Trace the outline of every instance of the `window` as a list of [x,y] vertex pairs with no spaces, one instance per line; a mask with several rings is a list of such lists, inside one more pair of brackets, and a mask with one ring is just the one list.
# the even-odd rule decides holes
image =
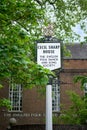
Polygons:
[[85,83],[84,86],[84,93],[86,97],[87,95],[87,83]]
[[11,107],[12,106],[10,111],[15,112],[22,111],[22,88],[21,84],[10,83],[9,90],[9,98],[11,103]]
[[52,108],[53,112],[57,112],[60,111],[60,87],[58,83],[58,80],[54,79],[53,81],[52,88]]

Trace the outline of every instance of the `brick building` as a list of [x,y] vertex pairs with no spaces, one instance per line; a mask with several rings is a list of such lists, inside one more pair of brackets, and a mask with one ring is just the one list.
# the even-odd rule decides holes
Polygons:
[[69,99],[68,101],[68,97],[66,93],[66,90],[73,90],[79,94],[83,94],[84,92],[81,90],[80,85],[79,83],[74,83],[73,80],[74,76],[81,75],[86,75],[87,77],[87,44],[86,44],[82,46],[78,44],[74,44],[76,45],[67,45],[67,49],[69,49],[70,50],[72,55],[70,56],[72,57],[64,57],[63,60],[63,66],[62,70],[60,74],[60,79],[62,83],[60,85],[61,88],[60,91],[61,96],[60,101],[61,103],[65,103],[65,104],[67,108],[68,104],[70,104]]
[[[9,111],[5,108],[0,108],[0,130],[4,130],[8,127],[9,123],[9,119],[13,117],[17,120],[17,125],[22,124],[44,124],[45,122],[45,96],[46,95],[42,96],[37,92],[37,88],[29,89],[24,89],[20,86],[22,85],[15,85],[16,87],[14,91],[12,88],[12,87],[9,87],[8,81],[4,82],[4,88],[0,90],[0,95],[1,99],[3,97],[7,98],[9,97],[13,106],[13,108]],[[79,75],[87,75],[87,45],[80,46],[82,45],[78,44],[75,44],[73,45],[67,45],[67,50],[68,48],[71,52],[72,56],[70,57],[63,57],[63,61],[62,62],[63,64],[62,69],[61,71],[57,73],[59,78],[60,84],[55,84],[55,80],[54,79],[53,86],[53,116],[57,116],[60,111],[61,111],[60,106],[60,104],[65,104],[66,108],[70,105],[70,102],[68,97],[66,93],[67,90],[73,90],[80,94],[83,94],[82,90],[80,90],[80,84],[78,83],[74,84],[73,79],[74,76]],[[12,86],[12,84],[10,84],[10,86]]]

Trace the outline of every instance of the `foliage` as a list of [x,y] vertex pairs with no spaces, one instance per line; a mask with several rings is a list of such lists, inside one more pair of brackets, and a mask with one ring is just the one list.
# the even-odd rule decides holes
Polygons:
[[87,97],[82,97],[74,92],[70,91],[72,92],[68,92],[68,93],[70,97],[70,101],[71,99],[72,104],[69,108],[69,109],[62,112],[64,113],[60,115],[59,120],[60,123],[71,124],[86,124],[87,116],[87,102],[84,101],[86,101],[85,98]]
[[[50,21],[50,18],[47,16],[52,13],[54,14],[53,16],[55,20],[51,20],[51,22],[53,21],[55,25],[56,29],[56,37],[64,39],[68,37],[69,39],[73,36],[72,31],[72,26],[74,26],[79,22],[81,21],[81,27],[83,26],[82,22],[86,17],[86,13],[87,9],[85,6],[87,2],[86,1],[82,2],[81,0],[76,1],[78,0],[71,1],[73,0],[67,0],[65,1],[61,0],[57,1],[57,0],[52,1],[48,0],[19,0],[8,0],[10,1],[5,0],[1,0],[0,9],[0,60],[0,79],[8,78],[9,80],[12,76],[14,78],[15,82],[21,82],[24,84],[33,84],[38,85],[42,84],[46,85],[48,79],[47,77],[51,72],[37,65],[35,60],[36,54],[35,45],[35,41],[42,36],[42,34],[41,29],[43,25]],[[49,5],[51,7],[48,9]]]
[[81,76],[76,76],[74,77],[74,81],[75,83],[80,82],[81,84],[82,89],[83,88],[85,83],[87,83],[87,76],[79,75]]
[[1,0],[0,11],[0,20],[1,18],[0,25],[0,80],[4,79],[8,79],[8,80],[12,77],[16,83],[20,83],[22,84],[26,87],[36,86],[41,85],[41,86],[46,85],[48,81],[48,76],[46,76],[53,73],[46,69],[45,69],[39,65],[36,64],[35,57],[36,53],[35,46],[35,42],[40,34],[40,26],[39,28],[40,21],[43,17],[44,9],[41,9],[41,7],[39,7],[37,3],[31,0],[30,1],[26,0],[27,1],[19,0],[8,0],[10,1],[5,0]]
[[46,24],[50,22],[49,21],[53,22],[55,26],[55,32],[56,37],[60,39],[65,40],[69,39],[69,41],[80,37],[72,32],[72,27],[79,23],[80,21],[81,28],[87,33],[86,27],[85,22],[86,24],[87,8],[87,0],[82,1],[82,0],[53,0],[4,0],[0,0],[0,82],[4,79],[10,80],[11,76],[13,78],[15,83],[21,83],[25,87],[39,86],[43,86],[47,84],[48,80],[48,75],[53,75],[53,73],[49,70],[45,69],[39,65],[36,64],[36,56],[35,41],[42,37],[42,29],[43,25],[48,25]]
[[[4,98],[0,98],[0,107],[7,107],[5,108],[10,109],[11,108],[10,101],[9,99]],[[4,88],[2,87],[4,86],[0,84],[0,89]]]
[[87,13],[86,14],[87,10],[87,0],[81,1],[83,0],[52,0],[54,1],[50,0],[44,0],[46,1],[41,0],[37,0],[35,1],[40,1],[40,2],[44,7],[44,3],[46,3],[47,6],[46,11],[47,13],[48,11],[48,14],[47,19],[51,19],[55,24],[55,33],[58,38],[64,40],[62,41],[67,41],[72,42],[80,38],[80,34],[79,36],[75,31],[74,32],[72,28],[76,26],[78,24],[79,24],[81,29],[85,32],[86,36],[85,37],[85,41],[87,41]]
[[9,109],[11,108],[10,101],[9,100],[4,98],[5,99],[0,99],[0,107],[7,107],[5,108]]

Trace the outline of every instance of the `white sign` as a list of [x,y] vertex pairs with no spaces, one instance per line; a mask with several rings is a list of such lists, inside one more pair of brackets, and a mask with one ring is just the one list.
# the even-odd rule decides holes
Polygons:
[[61,50],[60,43],[37,43],[37,63],[44,67],[48,69],[53,70],[61,68]]

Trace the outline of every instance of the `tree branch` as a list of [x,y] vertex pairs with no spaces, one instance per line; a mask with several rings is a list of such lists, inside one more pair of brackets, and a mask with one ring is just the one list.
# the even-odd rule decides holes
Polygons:
[[35,1],[41,6],[44,4],[42,2],[38,0],[33,0]]

